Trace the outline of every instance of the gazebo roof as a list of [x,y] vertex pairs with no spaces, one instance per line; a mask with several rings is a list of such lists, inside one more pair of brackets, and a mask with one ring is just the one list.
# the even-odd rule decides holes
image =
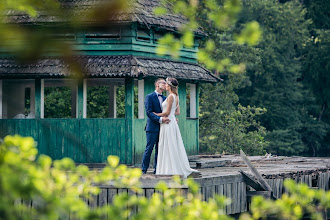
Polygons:
[[[77,56],[73,57],[74,62],[78,62],[84,70],[85,77],[98,78],[124,77],[127,76],[135,78],[156,77],[173,77],[186,80],[206,82],[218,82],[220,79],[214,75],[209,71],[198,64],[173,60],[157,58],[141,57],[129,55],[122,56]],[[20,64],[15,59],[9,58],[0,58],[0,78],[50,78],[72,76],[72,72],[68,63],[61,58],[51,57],[45,57],[32,64]]]
[[[146,25],[149,29],[151,25],[152,26],[156,26],[160,28],[173,31],[178,30],[183,24],[187,23],[187,19],[181,15],[170,13],[164,14],[166,15],[156,16],[153,11],[156,7],[162,4],[160,0],[135,0],[131,9],[124,11],[115,13],[111,12],[108,16],[106,13],[106,18],[101,20],[104,22],[114,23],[135,22]],[[87,16],[89,10],[94,8],[98,4],[105,0],[59,0],[61,9],[69,9],[73,10],[73,14],[77,16],[85,22],[98,22],[95,19]],[[12,23],[47,23],[66,22],[66,20],[55,15],[48,15],[40,13],[37,17],[31,17],[25,14],[18,14],[17,12],[9,11],[7,14],[7,22]],[[205,36],[205,34],[200,28],[194,32],[200,35]]]

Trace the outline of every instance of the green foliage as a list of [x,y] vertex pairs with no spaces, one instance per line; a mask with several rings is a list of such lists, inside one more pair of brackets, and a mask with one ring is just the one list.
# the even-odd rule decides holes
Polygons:
[[307,147],[306,154],[315,156],[318,155],[328,155],[330,143],[330,133],[328,132],[330,127],[330,113],[329,109],[330,97],[330,78],[329,74],[330,68],[330,58],[329,54],[330,46],[330,30],[317,30],[314,36],[310,38],[306,48],[306,58],[304,61],[304,67],[303,82],[305,87],[310,91],[310,95],[313,99],[306,105],[305,109],[311,115],[305,119],[304,125],[308,128],[303,130],[304,134],[304,142]]
[[320,220],[325,219],[324,213],[330,208],[330,191],[325,192],[324,190],[315,190],[311,189],[305,184],[297,184],[292,180],[285,180],[284,185],[290,193],[283,194],[281,198],[275,201],[266,199],[260,196],[253,197],[251,205],[251,215],[248,214],[242,215],[240,219],[244,220],[255,219],[275,219],[290,220],[307,219],[311,219]]
[[[259,122],[256,121],[256,117],[263,114],[267,111],[264,109],[253,107],[244,107],[238,104],[238,109],[233,111],[225,112],[221,110],[216,112],[216,116],[218,119],[212,123],[210,123],[214,118],[214,109],[207,109],[210,111],[205,111],[205,108],[201,116],[201,130],[202,132],[200,140],[200,148],[205,151],[213,153],[220,153],[224,152],[232,154],[239,153],[240,148],[251,155],[260,155],[265,153],[264,149],[268,144],[264,139],[266,132],[265,128],[261,126]],[[205,119],[208,123],[204,121]]]
[[[118,157],[108,156],[109,165],[99,172],[90,170],[87,166],[83,165],[76,166],[74,162],[69,158],[53,161],[47,156],[41,155],[37,158],[36,142],[30,137],[6,136],[0,146],[0,219],[50,219],[67,218],[70,216],[75,219],[79,218],[84,219],[100,218],[105,212],[101,207],[93,210],[88,207],[84,200],[98,194],[100,189],[94,185],[106,182],[112,180],[116,186],[128,187],[136,191],[139,189],[139,178],[141,175],[141,169],[128,169],[123,165],[118,165]],[[21,198],[25,201],[34,201],[34,206],[31,208],[29,203],[21,203]]]
[[[242,4],[240,0],[226,0],[222,1],[210,0],[201,1],[197,0],[188,1],[180,0],[173,0],[169,1],[161,1],[166,7],[157,7],[154,12],[159,15],[161,15],[169,11],[175,14],[184,15],[188,22],[179,29],[181,36],[179,39],[173,36],[173,34],[167,34],[159,40],[159,45],[157,48],[157,53],[161,55],[169,54],[175,58],[179,57],[182,46],[191,47],[194,45],[194,33],[201,25],[203,28],[203,23],[207,23],[212,25],[213,29],[220,31],[230,28],[236,21],[237,15],[240,13]],[[217,50],[214,46],[214,39],[210,38],[205,41],[205,47],[201,46],[198,52],[198,61],[202,63],[211,70],[222,71],[226,68],[226,70],[234,73],[243,72],[244,70],[243,65],[235,65],[227,58],[219,59],[215,56],[210,56]],[[246,24],[246,25],[241,31],[236,33],[236,38],[238,42],[242,44],[246,43],[252,45],[258,43],[261,33],[258,22],[253,21]]]
[[97,86],[93,87],[88,87],[87,96],[87,118],[105,118],[109,117],[109,87],[107,86]]
[[67,87],[48,87],[44,89],[44,117],[47,118],[71,118],[71,107],[72,109],[71,100],[71,89]]
[[[104,169],[97,171],[89,170],[88,166],[82,165],[76,166],[74,162],[69,158],[53,161],[47,156],[38,154],[35,141],[30,137],[23,137],[17,136],[7,136],[0,145],[0,219],[12,220],[21,219],[70,219],[109,219],[123,220],[130,219],[136,220],[143,219],[162,219],[166,220],[175,219],[215,219],[230,220],[234,218],[225,215],[226,205],[230,204],[230,200],[222,196],[216,196],[206,201],[202,201],[199,192],[200,188],[198,184],[191,179],[182,180],[176,176],[170,186],[161,181],[156,186],[157,192],[150,198],[142,197],[138,194],[142,193],[139,180],[141,176],[141,170],[137,168],[129,168],[124,165],[119,165],[119,158],[115,156],[109,156],[107,165]],[[314,219],[321,219],[322,212],[330,207],[330,193],[322,190],[313,190],[302,184],[297,185],[292,181],[285,180],[284,184],[291,194],[284,194],[281,199],[274,201],[264,199],[260,197],[254,197],[251,206],[251,214],[242,214],[240,219],[265,219],[269,217],[273,219],[300,219],[310,216]],[[101,190],[97,185],[107,184],[110,182],[117,187],[129,188],[132,193],[123,193],[115,196],[112,203],[101,207],[88,207],[86,200],[94,200]],[[188,188],[188,194],[182,194],[180,188],[184,185]],[[33,207],[29,206],[33,200]]]
[[[225,72],[221,72],[219,76],[225,80],[215,85],[202,85],[200,91],[200,150],[204,152],[214,152],[239,153],[240,147],[249,154],[264,154],[264,148],[269,144],[264,140],[265,130],[256,120],[258,116],[265,113],[265,109],[260,109],[256,107],[251,107],[246,104],[249,107],[244,107],[238,104],[239,100],[235,90],[251,85],[251,82],[243,70],[253,71],[259,74],[261,61],[258,50],[248,45],[243,45],[238,43],[233,40],[233,30],[220,31],[213,27],[213,25],[206,21],[202,24],[207,33],[213,41],[211,47],[216,49],[210,56],[217,60],[222,60],[226,63],[231,61],[235,63],[242,63],[231,68],[238,68],[238,71]],[[204,46],[209,47],[209,42],[206,42]]]
[[125,86],[121,85],[123,86],[117,86],[116,89],[116,100],[117,114],[117,118],[125,118]]

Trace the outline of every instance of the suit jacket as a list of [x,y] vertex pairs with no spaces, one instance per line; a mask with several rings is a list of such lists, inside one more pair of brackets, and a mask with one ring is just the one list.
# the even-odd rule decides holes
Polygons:
[[[153,114],[153,112],[157,113],[161,113],[162,111],[158,97],[156,93],[157,92],[153,92],[149,94],[148,94],[145,99],[145,108],[147,116],[147,123],[145,129],[147,131],[155,132],[159,132],[160,128],[160,126],[159,122],[160,116]],[[166,97],[162,95],[163,101],[165,101]]]

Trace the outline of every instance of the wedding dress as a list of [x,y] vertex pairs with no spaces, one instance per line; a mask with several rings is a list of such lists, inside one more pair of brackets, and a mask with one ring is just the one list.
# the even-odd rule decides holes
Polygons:
[[[177,107],[176,102],[177,97],[173,94],[171,94],[174,99],[171,109],[170,115],[167,117],[171,120],[169,124],[160,124],[160,130],[158,148],[158,157],[157,162],[156,175],[181,175],[185,178],[193,172],[198,172],[197,170],[191,169],[189,163],[187,155],[184,146],[178,124],[175,117],[175,111]],[[162,104],[163,112],[166,111],[168,102],[167,103],[168,97]]]

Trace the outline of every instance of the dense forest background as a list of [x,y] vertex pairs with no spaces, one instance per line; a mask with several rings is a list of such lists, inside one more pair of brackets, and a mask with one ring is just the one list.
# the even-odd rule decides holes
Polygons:
[[[280,155],[329,156],[330,148],[330,119],[329,115],[330,87],[330,54],[330,2],[321,0],[288,1],[266,0],[243,1],[243,8],[234,26],[220,31],[207,19],[201,16],[199,21],[210,38],[214,41],[216,50],[211,54],[216,60],[230,58],[233,63],[244,63],[246,71],[238,73],[230,73],[226,71],[217,73],[224,81],[215,85],[203,84],[200,90],[200,152],[205,153],[238,153],[240,148],[251,154],[259,154],[270,153]],[[56,89],[55,91],[45,90],[45,114],[49,117],[70,117],[71,113],[70,104],[70,91],[66,89]],[[107,117],[108,112],[107,95],[107,88],[103,87],[88,89],[88,117]],[[237,43],[234,36],[249,22],[254,20],[259,22],[262,32],[261,40],[257,46],[251,46]],[[117,88],[117,108],[118,117],[124,117],[124,87]],[[65,112],[57,111],[54,105],[67,106]],[[223,0],[217,0],[218,4],[222,4]],[[200,5],[200,12],[205,9]],[[65,101],[62,97],[68,97]]]
[[[330,148],[330,135],[329,131],[330,119],[329,115],[330,87],[330,54],[330,2],[321,0],[303,1],[250,0],[244,2],[243,9],[234,28],[221,32],[213,31],[212,25],[205,23],[205,29],[210,37],[215,39],[217,52],[214,56],[229,57],[235,62],[242,62],[246,64],[246,70],[244,74],[232,74],[220,73],[220,77],[225,81],[215,86],[209,85],[203,85],[201,92],[201,116],[200,127],[201,151],[206,152],[220,152],[237,153],[238,148],[246,148],[251,153],[257,154],[266,151],[270,153],[281,155],[329,156]],[[253,20],[258,21],[263,32],[261,40],[256,47],[251,47],[234,43],[232,36],[247,22]],[[249,111],[242,106],[250,107]]]

